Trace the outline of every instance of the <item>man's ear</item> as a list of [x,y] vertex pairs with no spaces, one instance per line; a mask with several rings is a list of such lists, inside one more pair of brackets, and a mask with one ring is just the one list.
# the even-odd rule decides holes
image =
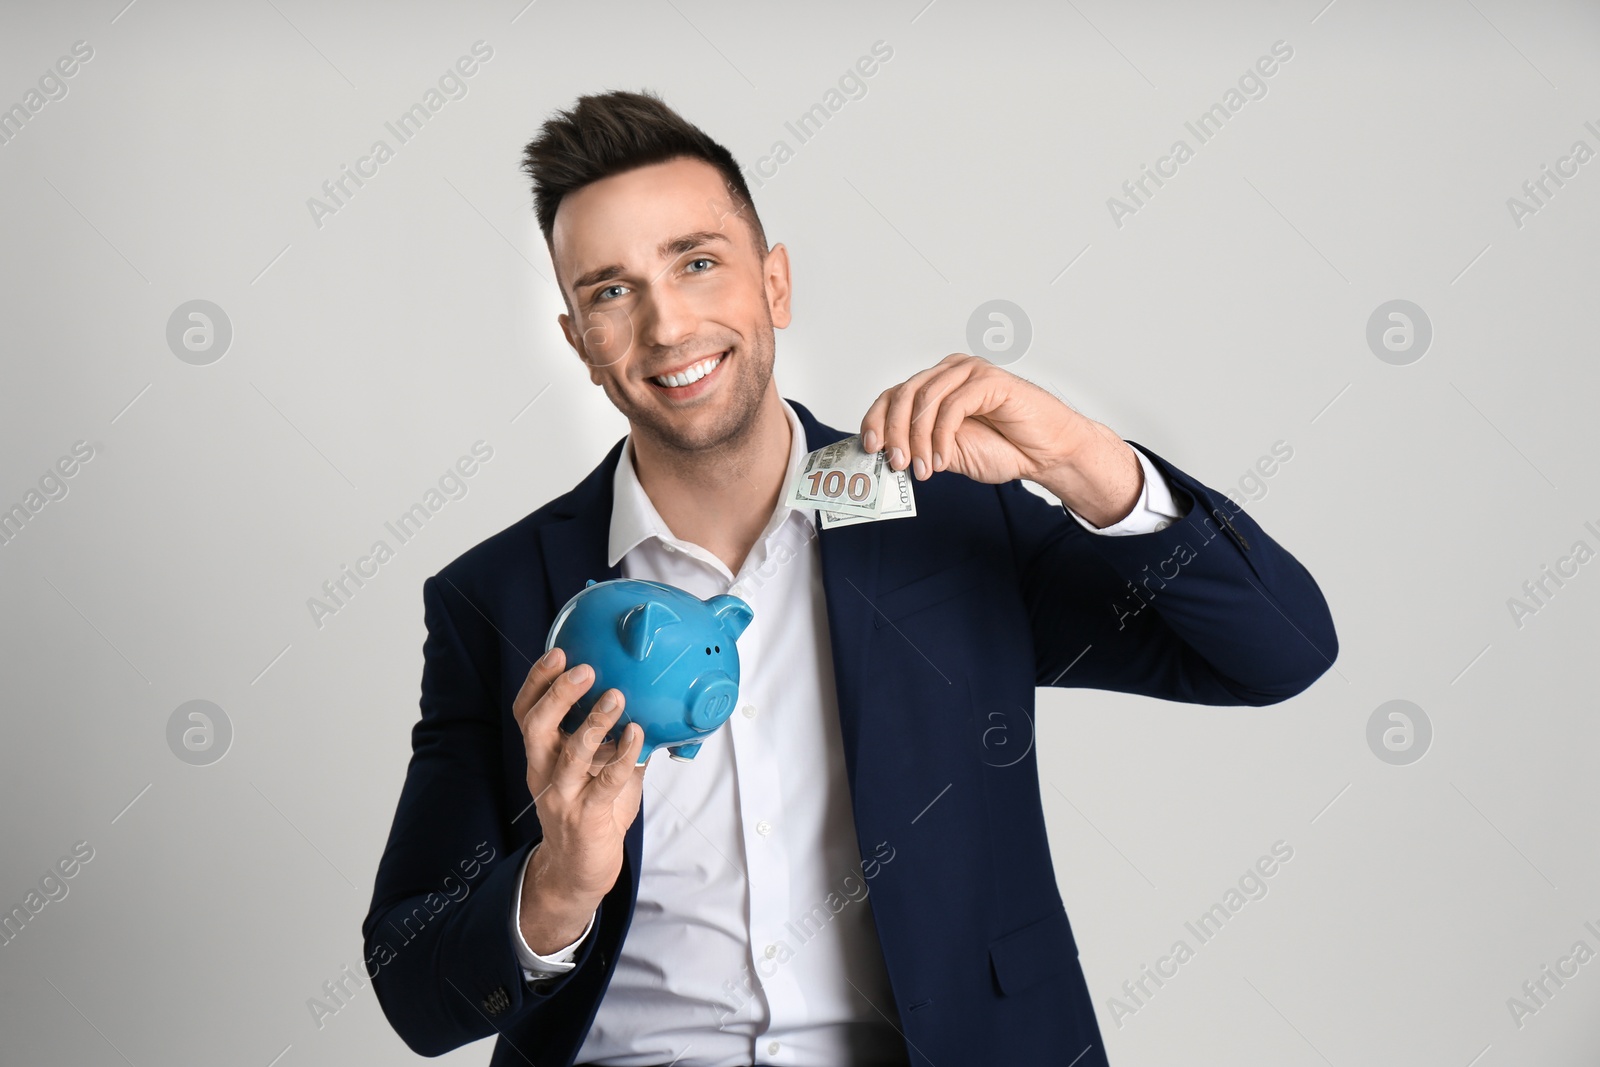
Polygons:
[[567,341],[585,367],[593,384],[600,385],[602,381],[597,370],[593,365],[586,350],[582,334],[575,331],[573,327],[574,321],[570,313],[564,313],[558,316],[558,322]]
[[791,294],[790,267],[787,249],[781,242],[770,248],[763,265],[763,283],[773,327],[779,329],[786,328],[791,320],[790,298]]

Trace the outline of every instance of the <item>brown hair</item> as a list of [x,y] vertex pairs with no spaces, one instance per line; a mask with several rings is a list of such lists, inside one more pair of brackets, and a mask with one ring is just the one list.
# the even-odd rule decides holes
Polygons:
[[641,93],[619,90],[579,97],[574,106],[545,121],[537,137],[525,145],[522,168],[532,179],[536,218],[548,246],[557,209],[565,195],[600,179],[646,165],[684,157],[702,160],[721,172],[738,212],[748,221],[758,253],[767,254],[766,239],[748,188],[732,153],[647,90]]

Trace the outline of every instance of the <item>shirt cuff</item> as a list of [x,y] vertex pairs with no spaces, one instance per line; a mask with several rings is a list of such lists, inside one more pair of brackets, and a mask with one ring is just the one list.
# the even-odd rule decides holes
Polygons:
[[1143,486],[1139,499],[1127,516],[1106,528],[1098,528],[1063,504],[1062,508],[1087,530],[1097,535],[1108,536],[1134,535],[1155,532],[1166,528],[1173,521],[1183,516],[1174,499],[1170,486],[1165,477],[1142,451],[1134,449],[1143,471]]
[[571,970],[576,965],[572,962],[577,949],[593,929],[596,915],[591,915],[589,922],[581,935],[571,944],[548,955],[539,955],[529,947],[520,931],[520,904],[522,896],[522,885],[534,850],[531,850],[519,876],[511,914],[511,935],[514,952],[522,968],[525,980],[532,981],[542,976],[557,975]]

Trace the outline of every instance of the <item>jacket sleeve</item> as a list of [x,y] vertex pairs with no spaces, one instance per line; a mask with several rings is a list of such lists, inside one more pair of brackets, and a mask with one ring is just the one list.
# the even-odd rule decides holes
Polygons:
[[1100,688],[1198,704],[1258,706],[1277,703],[1304,691],[1333,664],[1339,647],[1329,607],[1311,574],[1232,501],[1130,440],[1166,477],[1183,516],[1162,530],[1129,536],[1098,536],[1083,529],[1059,506],[1050,504],[1015,481],[997,487],[1030,620],[1039,685]]
[[420,719],[412,733],[413,752],[391,830],[377,873],[372,904],[363,926],[367,970],[387,1019],[412,1051],[432,1057],[499,1031],[540,1011],[588,962],[598,938],[586,938],[569,972],[530,983],[522,977],[508,927],[524,863],[539,835],[535,813],[526,811],[535,840],[516,843],[501,787],[503,725],[492,679],[497,677],[499,646],[495,628],[445,572],[423,584],[426,625]]

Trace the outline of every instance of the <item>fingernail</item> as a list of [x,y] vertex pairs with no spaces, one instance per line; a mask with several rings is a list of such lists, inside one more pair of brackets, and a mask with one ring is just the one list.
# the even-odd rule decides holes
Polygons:
[[593,674],[592,668],[586,664],[580,664],[574,667],[570,673],[574,682],[581,683],[588,681],[592,678]]
[[891,451],[890,458],[890,464],[893,469],[901,469],[903,465],[903,453],[897,446]]
[[598,701],[598,710],[603,713],[608,713],[616,706],[616,696],[614,692],[609,691]]
[[556,654],[556,649],[552,648],[545,653],[537,662],[536,666],[543,668],[551,665],[554,661]]
[[878,451],[878,440],[876,432],[869,429],[863,434],[862,443],[864,451],[870,454]]
[[913,459],[913,466],[914,476],[919,480],[925,479],[926,473],[926,465],[920,456]]
[[943,461],[941,456],[938,452],[934,452],[932,458],[934,471],[939,471],[943,470]]

